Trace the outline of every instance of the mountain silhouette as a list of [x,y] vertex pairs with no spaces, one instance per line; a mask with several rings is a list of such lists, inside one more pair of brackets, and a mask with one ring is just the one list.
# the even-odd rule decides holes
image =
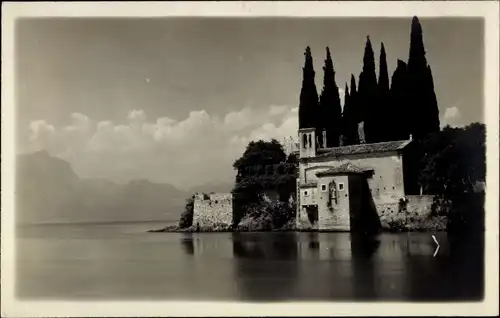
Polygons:
[[196,186],[193,187],[189,189],[189,192],[196,193],[207,193],[207,194],[212,192],[219,193],[230,193],[232,190],[234,186],[234,182],[226,182],[224,183],[209,183]]
[[75,174],[70,164],[62,159],[51,156],[45,150],[29,154],[18,155],[16,163],[16,222],[22,224],[31,223],[86,222],[121,222],[144,221],[177,221],[183,211],[186,198],[190,196],[189,192],[182,191],[169,184],[153,183],[147,180],[134,180],[126,184],[118,184],[105,179],[84,179]]

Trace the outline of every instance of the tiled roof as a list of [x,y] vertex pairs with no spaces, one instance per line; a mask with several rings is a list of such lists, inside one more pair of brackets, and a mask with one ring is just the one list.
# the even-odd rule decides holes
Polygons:
[[298,186],[301,188],[317,187],[317,182],[310,182],[306,183],[302,183]]
[[330,175],[339,174],[350,174],[354,173],[359,174],[366,173],[364,172],[368,171],[372,169],[364,169],[354,165],[350,163],[346,163],[338,167],[331,168],[327,170],[320,171],[315,174],[318,176]]
[[318,153],[316,157],[332,157],[350,155],[354,154],[373,153],[378,153],[392,151],[400,150],[407,146],[412,140],[403,140],[401,141],[394,141],[375,143],[354,145],[348,146],[337,147],[324,149]]

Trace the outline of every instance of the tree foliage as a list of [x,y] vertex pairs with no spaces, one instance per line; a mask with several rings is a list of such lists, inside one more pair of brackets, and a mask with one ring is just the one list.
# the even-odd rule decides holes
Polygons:
[[388,140],[405,140],[409,138],[410,132],[408,120],[407,102],[408,96],[408,76],[407,65],[404,61],[397,59],[397,66],[392,76],[390,92],[390,98],[389,102],[390,112],[392,115],[391,129],[388,133]]
[[[379,75],[377,80],[376,69],[373,47],[368,35],[364,50],[362,71],[360,72],[357,90],[355,80],[352,75],[349,91],[346,95],[342,115],[338,115],[340,109],[338,93],[335,82],[335,75],[332,58],[328,48],[324,69],[323,88],[318,104],[318,96],[314,80],[313,62],[310,47],[306,47],[299,110],[299,128],[316,128],[316,134],[321,142],[322,134],[322,129],[327,128],[327,146],[337,146],[337,136],[341,136],[342,144],[350,145],[359,143],[358,124],[363,122],[365,142],[370,143],[385,141],[408,139],[412,135],[413,139],[420,140],[431,134],[440,131],[439,112],[433,77],[431,68],[427,61],[424,45],[422,27],[416,16],[411,21],[410,44],[408,62],[398,59],[397,66],[389,82],[386,49],[382,42],[379,60]],[[340,123],[336,122],[340,117]]]
[[313,60],[310,47],[308,46],[305,51],[305,61],[303,69],[303,73],[302,86],[300,94],[299,115],[299,128],[319,128],[318,117],[318,95],[315,82],[315,73],[313,65]]
[[379,62],[378,94],[377,99],[377,109],[375,113],[377,122],[376,129],[377,133],[376,140],[377,142],[388,141],[392,140],[392,131],[393,119],[394,119],[390,103],[390,88],[385,48],[383,43],[381,43],[381,48]]
[[359,116],[358,107],[358,96],[356,88],[356,83],[355,78],[353,74],[351,74],[351,80],[350,91],[346,88],[346,93],[344,103],[344,107],[342,115],[342,138],[344,146],[349,145],[359,144],[358,127]]
[[439,117],[439,113],[436,95],[434,90],[434,86],[431,68],[427,63],[426,54],[423,41],[423,34],[421,25],[417,17],[413,17],[411,26],[410,45],[408,64],[408,82],[409,88],[407,92],[407,102],[409,110],[409,115],[413,119],[407,123],[411,125],[411,133],[417,139],[425,138],[426,135],[437,132],[440,128]]
[[335,72],[329,48],[326,48],[327,55],[325,60],[325,64],[323,68],[324,72],[324,80],[323,89],[320,98],[320,114],[319,118],[321,130],[318,133],[320,145],[323,145],[321,129],[325,129],[326,131],[327,147],[335,147],[339,145],[339,138],[341,131],[340,127],[341,123],[341,114],[342,112],[338,86],[335,81]]
[[358,94],[358,102],[359,100],[358,109],[360,118],[357,123],[364,122],[365,141],[368,143],[378,142],[379,124],[379,115],[377,107],[378,85],[375,70],[375,64],[374,53],[371,42],[369,37],[367,37],[366,42],[363,60],[363,68],[359,77]]
[[194,195],[189,198],[186,201],[185,209],[181,215],[181,217],[179,223],[179,228],[187,228],[191,226],[192,226],[193,221],[194,209]]
[[262,194],[267,190],[272,190],[277,192],[281,201],[287,201],[291,195],[295,195],[296,185],[296,174],[297,158],[295,154],[286,155],[281,144],[274,139],[270,141],[260,140],[256,142],[250,142],[242,156],[235,161],[233,166],[237,171],[235,186],[233,191],[235,202],[235,222],[237,222],[248,212],[247,208],[262,201]]
[[485,182],[486,173],[485,124],[474,123],[462,128],[452,128],[448,126],[441,131],[427,136],[421,143],[422,158],[419,182],[423,189],[423,193],[450,195],[473,192],[477,182]]

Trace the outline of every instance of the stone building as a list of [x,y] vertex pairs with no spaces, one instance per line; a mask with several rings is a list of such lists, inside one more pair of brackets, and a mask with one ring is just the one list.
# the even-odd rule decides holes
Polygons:
[[220,225],[231,226],[233,219],[233,198],[231,193],[214,193],[208,194],[200,193],[196,193],[194,199],[193,222],[193,226],[205,227],[212,227]]
[[406,203],[410,195],[418,195],[419,190],[417,184],[417,168],[411,140],[407,140],[355,145],[330,148],[320,147],[317,142],[315,129],[311,128],[299,129],[300,146],[299,153],[299,174],[297,182],[298,199],[297,210],[297,228],[304,228],[309,227],[321,230],[335,230],[346,231],[379,227],[383,221],[406,218],[406,212],[401,213],[401,203]]

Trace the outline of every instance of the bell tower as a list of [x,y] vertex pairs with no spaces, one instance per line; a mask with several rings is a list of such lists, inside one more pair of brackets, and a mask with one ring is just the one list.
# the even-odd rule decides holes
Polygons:
[[314,128],[302,128],[304,129],[299,129],[299,134],[300,154],[300,158],[308,158],[315,157],[316,155],[317,142],[316,137],[316,133]]

